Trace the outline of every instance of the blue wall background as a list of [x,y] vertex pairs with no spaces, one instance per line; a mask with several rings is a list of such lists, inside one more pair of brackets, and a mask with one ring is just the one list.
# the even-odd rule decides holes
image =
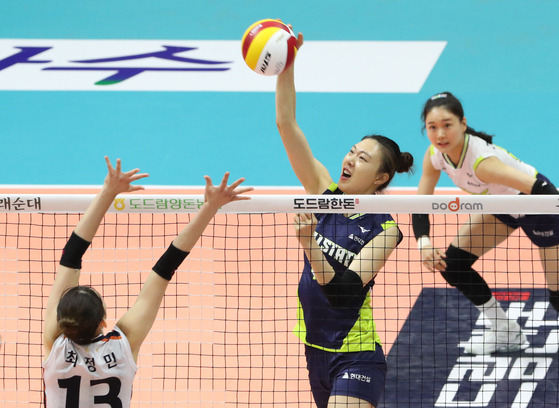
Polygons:
[[[429,40],[449,42],[419,94],[324,94],[302,93],[298,95],[298,119],[316,155],[337,179],[342,159],[349,147],[367,133],[379,132],[397,140],[403,149],[413,153],[419,166],[414,176],[397,176],[393,186],[417,186],[421,160],[429,141],[421,132],[419,115],[423,102],[435,92],[450,90],[462,99],[470,125],[498,136],[494,141],[535,166],[559,185],[559,172],[555,156],[559,126],[559,81],[557,76],[559,32],[559,3],[552,0],[495,0],[454,2],[403,0],[372,0],[341,3],[335,0],[266,2],[253,0],[199,2],[170,0],[162,2],[131,0],[85,2],[20,0],[0,2],[0,38],[239,40],[247,26],[259,19],[273,17],[289,22],[309,40]],[[101,184],[105,174],[103,155],[123,158],[125,168],[138,167],[152,175],[145,185],[200,185],[204,173],[216,178],[229,169],[234,177],[246,176],[249,186],[297,186],[275,127],[274,93],[138,92],[28,92],[2,91],[0,95],[0,124],[2,131],[0,157],[0,184]],[[451,186],[445,176],[439,185]]]

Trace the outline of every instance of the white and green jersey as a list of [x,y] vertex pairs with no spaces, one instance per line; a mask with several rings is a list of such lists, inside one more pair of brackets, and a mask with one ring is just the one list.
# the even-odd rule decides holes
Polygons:
[[477,166],[485,159],[492,157],[496,157],[502,162],[524,173],[534,177],[538,174],[537,170],[532,166],[523,162],[501,147],[489,143],[479,137],[466,134],[463,149],[459,161],[456,165],[452,162],[447,154],[442,153],[432,145],[430,147],[430,154],[431,162],[434,168],[446,172],[456,186],[471,194],[505,195],[510,194],[520,194],[519,190],[500,184],[490,183],[486,183],[480,180],[476,175]]

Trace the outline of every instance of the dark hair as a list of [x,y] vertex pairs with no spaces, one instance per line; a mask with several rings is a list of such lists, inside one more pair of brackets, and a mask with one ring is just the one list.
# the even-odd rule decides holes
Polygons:
[[92,288],[87,286],[76,286],[65,291],[62,295],[58,304],[57,311],[57,319],[58,325],[64,335],[75,343],[82,345],[90,343],[94,337],[100,324],[106,315],[102,299],[98,292]]
[[374,134],[363,137],[361,140],[372,139],[378,142],[382,149],[382,161],[378,172],[389,174],[388,180],[379,187],[375,192],[380,192],[386,188],[392,180],[396,172],[399,173],[409,172],[413,173],[413,156],[407,152],[401,152],[398,144],[391,139],[381,135]]
[[[426,117],[431,110],[436,107],[441,107],[458,117],[461,122],[464,117],[464,111],[461,103],[451,92],[443,92],[434,95],[428,99],[424,106],[423,110],[421,114],[421,119],[423,123],[423,130],[425,130],[425,123]],[[491,144],[494,136],[484,132],[480,132],[468,126],[466,130],[466,133],[479,137]]]

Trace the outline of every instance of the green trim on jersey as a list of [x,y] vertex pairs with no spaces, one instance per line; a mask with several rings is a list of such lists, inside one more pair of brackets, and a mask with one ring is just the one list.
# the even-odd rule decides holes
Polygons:
[[442,155],[446,162],[451,166],[456,169],[461,168],[465,159],[470,139],[470,136],[467,132],[464,136],[464,143],[460,158],[458,162],[455,166],[454,164],[450,158],[446,153],[443,153]]
[[398,226],[396,222],[397,221],[392,220],[391,221],[387,221],[381,224],[383,228],[385,231],[390,228],[392,227],[396,227]]
[[487,158],[488,157],[478,157],[474,163],[473,166],[473,170],[476,171],[478,166],[483,160]]
[[[336,191],[338,187],[337,183],[333,182],[332,182],[328,188],[331,192],[335,192]],[[364,213],[357,213],[347,217],[352,220],[353,220],[358,218],[364,215]]]
[[376,343],[381,344],[381,340],[376,330],[376,326],[372,314],[371,296],[369,292],[366,296],[360,311],[359,316],[354,325],[350,330],[343,342],[342,346],[338,349],[332,349],[313,344],[306,341],[306,328],[303,309],[298,299],[297,324],[293,331],[300,340],[307,345],[315,348],[330,352],[349,352],[372,351],[376,350]]

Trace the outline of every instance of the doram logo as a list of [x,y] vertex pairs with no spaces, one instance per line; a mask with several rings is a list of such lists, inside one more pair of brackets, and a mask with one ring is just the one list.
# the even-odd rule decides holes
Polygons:
[[448,202],[432,202],[432,210],[442,211],[446,211],[448,210],[452,212],[465,211],[472,212],[479,211],[483,211],[483,204],[478,202],[479,203],[461,203],[460,198],[456,197],[455,199]]

